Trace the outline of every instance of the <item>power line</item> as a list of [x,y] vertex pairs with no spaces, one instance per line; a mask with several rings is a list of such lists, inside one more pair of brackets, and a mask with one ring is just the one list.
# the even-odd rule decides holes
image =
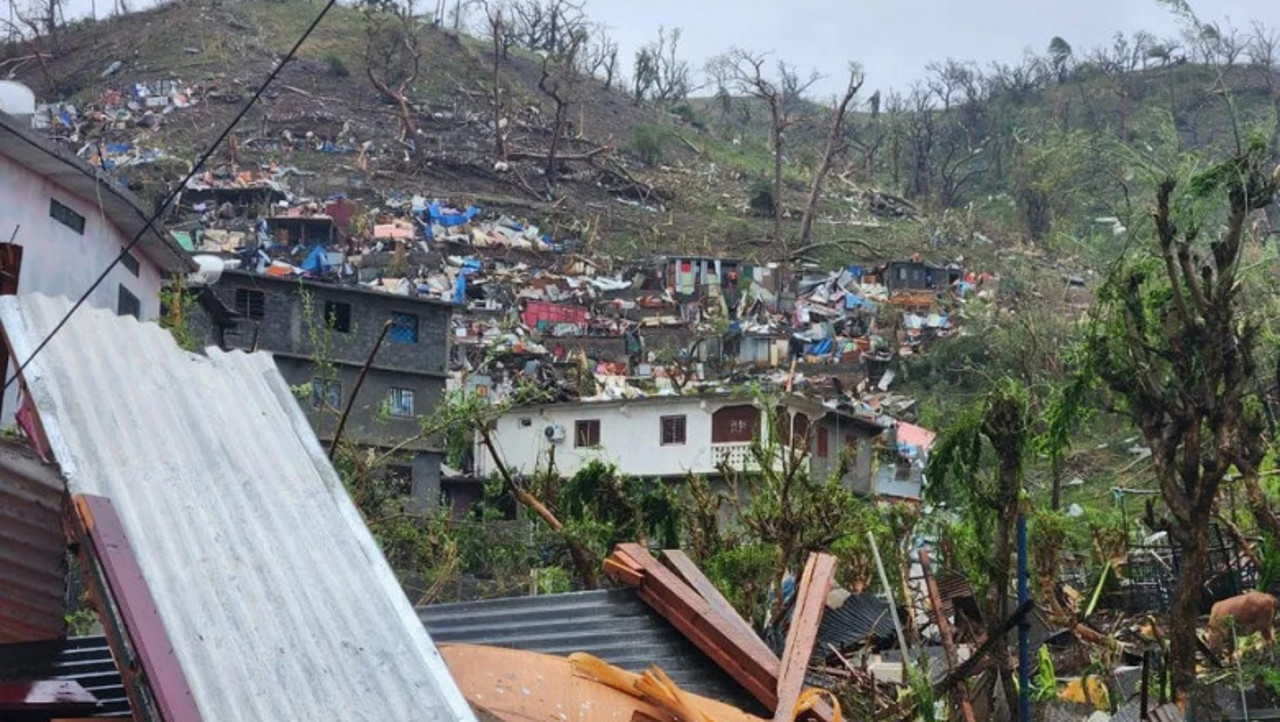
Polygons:
[[176,197],[181,192],[238,124],[283,69],[294,57],[302,45],[335,4],[337,0],[327,0],[326,4],[297,41],[217,138],[192,166],[191,170],[167,195],[143,227],[104,270],[20,365],[12,377],[6,380],[3,388],[5,392],[63,327],[116,266],[123,260],[148,232],[154,230],[154,224],[165,212]]

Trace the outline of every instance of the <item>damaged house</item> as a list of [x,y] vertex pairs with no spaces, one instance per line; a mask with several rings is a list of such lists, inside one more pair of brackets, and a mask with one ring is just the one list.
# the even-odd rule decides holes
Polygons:
[[[553,462],[560,474],[571,475],[596,460],[614,464],[624,474],[635,477],[679,479],[692,474],[719,476],[721,463],[747,470],[758,468],[750,450],[753,438],[768,440],[775,435],[787,442],[807,444],[809,472],[819,477],[835,473],[843,457],[850,465],[843,481],[853,490],[872,489],[873,442],[887,427],[886,419],[847,409],[836,409],[799,396],[788,396],[775,413],[778,429],[769,429],[768,416],[753,400],[729,394],[691,394],[574,402],[516,407],[496,421],[492,434],[507,466],[515,472],[528,474]],[[496,470],[493,460],[479,444],[475,452],[477,477],[487,477]]]
[[[429,413],[444,389],[449,353],[450,304],[429,299],[378,292],[362,288],[275,277],[228,269],[199,293],[199,312],[194,323],[209,344],[225,349],[237,348],[270,351],[285,381],[301,393],[300,403],[321,441],[332,441],[343,409],[352,404],[342,437],[361,445],[383,448],[397,447],[407,453],[408,462],[392,466],[392,473],[407,483],[413,498],[425,508],[438,498],[441,451],[436,444],[422,438],[418,417]],[[357,391],[357,380],[387,323],[389,327]]]

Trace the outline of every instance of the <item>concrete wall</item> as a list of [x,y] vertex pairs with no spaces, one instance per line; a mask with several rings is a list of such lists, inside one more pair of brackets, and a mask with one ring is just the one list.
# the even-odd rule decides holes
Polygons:
[[[19,293],[37,292],[77,299],[130,241],[119,229],[104,218],[96,202],[72,194],[60,186],[16,163],[4,155],[0,156],[0,241],[7,242],[19,225],[15,243],[24,247]],[[160,313],[161,270],[135,247],[133,255],[139,262],[138,274],[134,275],[123,264],[117,265],[86,302],[93,306],[116,311],[121,285],[140,300],[142,321],[155,319]],[[80,234],[50,216],[50,199],[55,199],[85,218],[84,233]]]
[[[387,336],[356,395],[343,435],[354,443],[386,448],[422,433],[419,417],[431,414],[443,393],[447,374],[450,306],[403,297],[331,286],[232,272],[210,289],[226,307],[235,310],[238,288],[262,293],[262,319],[241,318],[234,329],[220,331],[207,313],[192,314],[192,323],[211,345],[258,349],[272,353],[283,378],[301,392],[298,402],[321,440],[328,442],[336,431],[342,407],[351,398],[359,373],[391,312],[411,313],[419,318],[417,343],[400,343]],[[411,492],[417,511],[433,506],[440,497],[440,453],[426,440],[403,446],[411,476]],[[349,331],[325,330],[326,301],[351,305]],[[336,404],[318,403],[307,389],[319,375],[340,385]],[[413,391],[413,417],[391,416],[389,408],[392,388]],[[316,359],[327,359],[329,368],[318,366]]]
[[[16,163],[6,156],[0,154],[0,242],[7,242],[12,236],[17,245],[24,246],[18,293],[36,293],[78,299],[130,241],[117,227],[105,219],[96,202],[72,194],[60,186]],[[138,261],[138,274],[134,274],[123,264],[118,264],[86,301],[91,306],[117,311],[121,286],[139,300],[141,320],[153,320],[160,315],[161,270],[135,247],[133,255]],[[84,233],[80,234],[50,216],[50,199],[55,199],[85,218]],[[12,424],[17,401],[16,385],[4,394],[0,425]],[[12,365],[5,378],[14,371]]]
[[[224,338],[228,346],[248,348],[255,344],[262,349],[310,359],[320,355],[339,363],[363,365],[385,321],[395,312],[418,316],[418,343],[396,343],[390,335],[378,353],[376,366],[417,373],[444,376],[447,372],[450,305],[369,291],[356,291],[344,287],[287,280],[247,273],[227,272],[211,290],[228,308],[236,309],[237,289],[262,292],[265,300],[263,319],[241,319],[236,333]],[[351,331],[324,333],[326,301],[351,305]],[[317,343],[328,347],[317,355]]]
[[[624,473],[635,476],[681,477],[689,473],[710,475],[719,473],[716,467],[725,447],[712,445],[712,415],[720,408],[752,402],[740,399],[700,399],[696,397],[669,397],[624,403],[570,404],[514,410],[497,421],[494,438],[505,463],[511,468],[527,474],[547,464],[553,450],[557,470],[569,477],[595,459],[615,464]],[[828,458],[817,457],[817,432],[811,437],[810,469],[815,478],[824,478],[836,470],[846,434],[855,437],[856,453],[844,483],[858,491],[870,488],[873,430],[830,413],[814,424],[828,428]],[[600,446],[594,449],[575,446],[575,422],[589,419],[600,420]],[[661,417],[682,415],[686,418],[686,443],[662,445]],[[477,476],[485,477],[494,471],[490,455],[482,448],[476,448]],[[552,423],[563,427],[564,440],[548,441],[543,430]],[[761,413],[757,434],[765,434],[766,415]]]
[[[540,465],[545,466],[553,448],[556,466],[563,475],[572,475],[592,461],[599,460],[615,464],[626,474],[637,476],[682,476],[688,473],[713,474],[718,457],[711,445],[712,413],[723,406],[751,402],[668,397],[657,401],[637,401],[625,404],[570,404],[515,410],[498,420],[494,435],[507,466],[528,474]],[[681,445],[662,445],[660,417],[680,415],[686,418],[686,442]],[[600,446],[596,448],[575,447],[575,422],[589,419],[600,420]],[[477,476],[486,476],[494,470],[491,459],[484,449],[476,449]],[[543,430],[552,423],[563,427],[565,439],[550,443]]]

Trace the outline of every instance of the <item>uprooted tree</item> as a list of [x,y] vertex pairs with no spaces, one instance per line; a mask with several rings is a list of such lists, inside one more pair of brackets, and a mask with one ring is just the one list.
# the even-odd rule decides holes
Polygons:
[[[1159,182],[1153,209],[1151,238],[1141,254],[1116,270],[1099,297],[1098,316],[1088,338],[1089,360],[1095,373],[1138,428],[1152,453],[1154,471],[1170,518],[1167,529],[1182,557],[1169,625],[1172,685],[1184,700],[1196,682],[1196,620],[1200,611],[1208,557],[1208,531],[1217,494],[1232,465],[1256,488],[1258,468],[1264,457],[1264,417],[1255,396],[1255,359],[1260,319],[1240,295],[1243,277],[1242,256],[1253,234],[1249,219],[1274,201],[1279,176],[1269,167],[1266,140],[1256,136],[1227,159],[1181,178],[1167,177]],[[1268,507],[1259,489],[1255,512],[1260,524],[1266,524]]]

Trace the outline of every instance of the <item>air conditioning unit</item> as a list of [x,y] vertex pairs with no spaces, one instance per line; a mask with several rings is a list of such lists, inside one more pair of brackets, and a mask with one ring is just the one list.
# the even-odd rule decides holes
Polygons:
[[565,440],[565,432],[564,427],[558,424],[549,424],[544,429],[544,435],[548,441],[555,442],[559,442]]

